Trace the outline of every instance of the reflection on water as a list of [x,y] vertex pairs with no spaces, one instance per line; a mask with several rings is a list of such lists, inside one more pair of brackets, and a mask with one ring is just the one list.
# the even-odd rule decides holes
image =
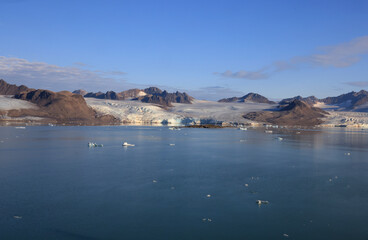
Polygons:
[[[365,225],[368,220],[368,133],[363,131],[329,130],[295,130],[277,129],[271,134],[266,134],[263,129],[251,129],[247,131],[232,129],[183,129],[179,131],[171,131],[164,127],[136,127],[115,126],[111,127],[28,127],[24,130],[11,127],[0,127],[0,239],[309,239],[368,239],[368,231]],[[88,141],[103,144],[104,148],[87,148]],[[124,140],[136,146],[123,148]],[[258,205],[256,200],[264,200],[270,203]]]

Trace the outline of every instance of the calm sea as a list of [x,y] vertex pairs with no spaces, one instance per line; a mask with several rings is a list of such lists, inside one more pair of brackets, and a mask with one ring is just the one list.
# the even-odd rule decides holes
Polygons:
[[[164,127],[45,127],[18,129],[11,127],[0,127],[0,239],[200,239],[299,239],[368,240],[368,131],[325,130],[321,131],[284,131],[267,134],[260,130],[241,131],[234,129],[183,129],[179,131],[172,131]],[[95,142],[105,147],[88,148],[87,142]],[[133,147],[121,147],[124,141],[136,145]],[[256,200],[269,201],[259,206]]]

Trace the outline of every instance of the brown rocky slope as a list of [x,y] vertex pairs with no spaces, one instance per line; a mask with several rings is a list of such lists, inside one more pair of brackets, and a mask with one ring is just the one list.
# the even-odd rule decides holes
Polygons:
[[288,126],[314,126],[323,123],[322,118],[326,116],[328,113],[319,108],[313,107],[303,101],[299,100],[294,100],[284,107],[279,110],[275,110],[256,112],[252,112],[245,115],[243,117],[250,120],[260,122]]
[[[36,104],[40,109],[18,109],[10,110],[5,113],[8,117],[23,117],[27,116],[44,118],[48,121],[59,123],[74,124],[113,124],[118,122],[118,120],[112,116],[108,115],[100,116],[91,108],[87,104],[82,96],[67,91],[55,92],[47,90],[38,89],[36,90],[25,87],[16,87],[15,85],[7,84],[5,80],[0,89],[0,93],[5,93],[9,95],[10,91],[5,89],[12,89],[11,93],[15,93],[14,98],[31,102]],[[16,91],[17,88],[25,89],[25,91]]]

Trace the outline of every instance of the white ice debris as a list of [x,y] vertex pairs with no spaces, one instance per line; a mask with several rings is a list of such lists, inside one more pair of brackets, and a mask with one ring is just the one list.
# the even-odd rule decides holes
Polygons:
[[212,222],[212,219],[210,218],[203,218],[202,221],[205,222]]
[[99,144],[91,142],[89,142],[88,145],[88,147],[92,148],[93,147],[103,147],[103,144]]
[[259,205],[265,204],[269,204],[269,201],[263,200],[258,200],[255,202]]
[[131,146],[135,146],[135,144],[130,144],[126,142],[125,142],[121,145],[126,147]]

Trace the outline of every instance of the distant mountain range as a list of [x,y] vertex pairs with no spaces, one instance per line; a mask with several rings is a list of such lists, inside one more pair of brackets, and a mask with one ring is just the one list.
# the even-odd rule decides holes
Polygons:
[[169,93],[165,90],[163,91],[156,87],[150,87],[145,89],[132,89],[117,93],[113,91],[109,91],[105,93],[101,92],[94,93],[92,92],[88,93],[84,90],[76,90],[72,92],[78,94],[79,94],[85,97],[90,98],[106,99],[117,100],[137,100],[143,102],[157,104],[161,106],[167,107],[171,107],[173,103],[182,103],[191,104],[194,98],[190,96],[186,93],[177,92],[173,93]]
[[345,94],[340,95],[336,97],[329,97],[319,100],[322,102],[329,105],[342,105],[347,109],[352,110],[368,103],[368,92],[364,90],[362,90],[358,92],[352,92]]
[[341,109],[346,110],[353,110],[358,108],[362,106],[363,105],[367,105],[366,107],[368,108],[368,92],[364,90],[362,90],[358,92],[351,92],[337,96],[338,97],[329,97],[321,99],[319,99],[314,96],[312,96],[304,98],[300,96],[298,96],[291,98],[284,99],[279,102],[280,106],[286,105],[295,100],[300,100],[310,105],[313,105],[319,102],[324,103],[328,105],[335,105],[341,107]]
[[[4,80],[0,79],[0,95],[13,95],[15,98],[31,102],[37,105],[39,109],[22,109],[0,110],[0,117],[5,116],[17,118],[25,116],[38,117],[62,123],[111,124],[118,123],[117,119],[111,115],[102,113],[98,113],[87,104],[84,98],[110,99],[113,100],[129,100],[155,104],[165,108],[172,107],[174,103],[178,103],[191,104],[194,98],[185,93],[178,92],[171,93],[162,90],[156,87],[151,87],[144,89],[132,89],[117,93],[113,91],[92,93],[88,93],[83,90],[77,90],[72,93],[67,91],[55,92],[49,90],[37,89],[33,89],[23,85],[19,86],[5,82]],[[329,113],[313,106],[317,104],[323,103],[333,109],[347,111],[368,111],[368,92],[364,90],[357,92],[351,92],[334,97],[330,97],[319,99],[313,96],[305,97],[298,96],[281,100],[275,109],[271,104],[269,109],[257,112],[244,113],[244,118],[255,121],[283,125],[296,125],[309,126],[321,123],[321,119]],[[255,93],[250,93],[241,97],[235,97],[222,99],[217,102],[224,103],[256,103],[277,104],[265,97]]]
[[255,93],[248,93],[248,94],[242,97],[236,97],[220,99],[218,102],[224,102],[228,103],[233,102],[247,102],[262,103],[275,104],[275,102],[269,100],[265,97],[259,94]]

